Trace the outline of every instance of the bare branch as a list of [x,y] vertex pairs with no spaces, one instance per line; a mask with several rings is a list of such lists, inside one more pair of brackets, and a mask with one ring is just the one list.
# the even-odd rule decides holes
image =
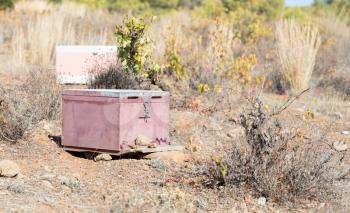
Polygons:
[[307,88],[297,95],[290,98],[277,110],[271,114],[269,116],[271,117],[279,114],[289,107],[294,101],[300,97],[305,93],[311,89],[309,88]]

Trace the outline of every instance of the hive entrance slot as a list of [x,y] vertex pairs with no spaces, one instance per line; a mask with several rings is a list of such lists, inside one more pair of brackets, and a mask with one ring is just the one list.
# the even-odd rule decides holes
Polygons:
[[163,97],[160,96],[152,96],[152,99],[159,99]]
[[132,96],[128,97],[128,99],[138,99],[140,97],[135,96]]

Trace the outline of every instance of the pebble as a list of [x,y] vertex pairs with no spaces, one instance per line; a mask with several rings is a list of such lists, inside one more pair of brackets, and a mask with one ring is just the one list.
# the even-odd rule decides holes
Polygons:
[[350,133],[350,131],[345,131],[345,130],[341,132],[343,135],[349,135]]
[[138,146],[148,146],[152,145],[152,139],[149,138],[145,136],[141,135],[139,135],[135,140],[135,144]]
[[94,161],[97,161],[95,162],[100,161],[108,161],[112,160],[112,156],[108,154],[104,153],[103,153],[101,154],[100,154],[95,157],[94,156]]
[[20,168],[19,167],[14,161],[8,160],[1,160],[0,163],[0,177],[13,177],[17,176],[20,172]]
[[265,205],[266,203],[266,198],[264,197],[259,197],[257,200],[257,204],[260,205]]
[[346,151],[348,148],[347,144],[345,142],[341,141],[337,141],[333,143],[333,146],[335,150],[340,151]]

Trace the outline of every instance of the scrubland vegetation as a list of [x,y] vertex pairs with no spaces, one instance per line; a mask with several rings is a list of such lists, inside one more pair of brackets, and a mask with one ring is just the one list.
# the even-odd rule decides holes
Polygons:
[[[264,197],[283,206],[296,207],[306,200],[310,202],[322,202],[345,199],[339,207],[341,211],[349,205],[350,196],[339,189],[349,187],[349,153],[334,147],[335,135],[330,135],[333,124],[350,129],[350,104],[350,4],[349,0],[317,1],[311,6],[303,8],[287,8],[282,0],[249,0],[245,1],[231,0],[119,0],[80,0],[22,1],[0,0],[0,75],[1,79],[0,86],[0,140],[14,142],[28,139],[28,133],[43,120],[60,120],[60,96],[63,86],[56,83],[55,70],[55,46],[61,44],[118,45],[118,60],[108,68],[97,67],[90,72],[96,75],[86,87],[93,88],[142,89],[160,89],[170,91],[172,112],[182,111],[207,117],[206,123],[193,125],[204,126],[215,118],[219,126],[229,125],[228,131],[236,129],[242,133],[234,136],[225,131],[227,141],[210,141],[174,132],[171,138],[188,147],[187,151],[195,156],[192,169],[186,170],[186,175],[200,185],[199,190],[219,190],[234,189],[237,196],[250,192],[256,197]],[[214,131],[210,134],[216,140],[222,137]],[[177,209],[179,205],[166,203],[170,209]],[[209,210],[202,206],[196,209]],[[349,138],[342,139],[349,144]],[[216,147],[209,146],[214,142]]]

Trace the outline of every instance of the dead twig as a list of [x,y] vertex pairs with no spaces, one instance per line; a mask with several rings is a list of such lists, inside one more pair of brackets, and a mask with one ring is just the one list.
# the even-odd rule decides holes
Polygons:
[[280,108],[279,106],[279,109],[270,114],[269,117],[271,117],[279,114],[288,108],[291,104],[305,93],[311,89],[309,88],[307,88],[297,95],[289,98]]
[[0,140],[2,138],[10,142],[16,142],[16,140],[13,140],[5,136],[5,135],[0,129]]

